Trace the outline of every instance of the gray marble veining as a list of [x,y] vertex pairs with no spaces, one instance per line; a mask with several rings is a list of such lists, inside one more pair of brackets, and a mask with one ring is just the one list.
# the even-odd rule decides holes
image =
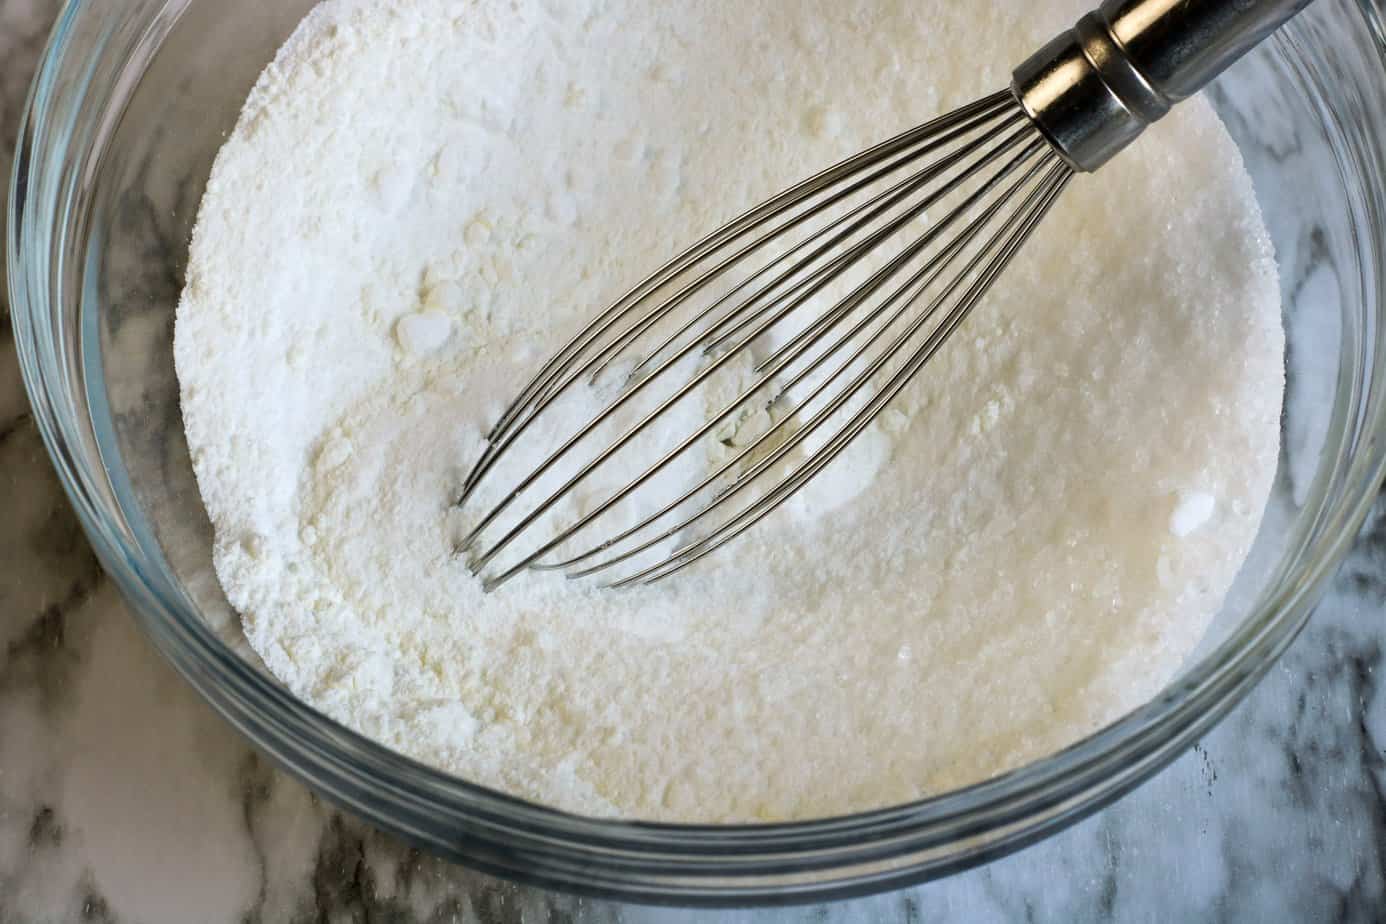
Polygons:
[[[703,917],[688,910],[635,908],[520,888],[422,855],[336,811],[264,761],[202,703],[144,641],[90,553],[57,485],[23,398],[6,304],[0,311],[0,632],[0,924],[80,920],[101,922],[458,921],[690,921]],[[1327,599],[1297,643],[1244,704],[1192,751],[1124,801],[1037,846],[973,872],[904,892],[826,906],[725,914],[730,921],[853,921],[1368,921],[1386,918],[1386,700],[1379,687],[1386,587],[1386,507],[1380,503]],[[0,168],[7,176],[22,99],[57,0],[0,0]]]

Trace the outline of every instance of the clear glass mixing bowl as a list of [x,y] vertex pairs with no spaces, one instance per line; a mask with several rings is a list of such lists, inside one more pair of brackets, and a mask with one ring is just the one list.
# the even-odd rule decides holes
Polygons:
[[872,813],[793,824],[727,827],[659,825],[579,818],[527,803],[421,766],[344,728],[297,700],[266,673],[247,646],[210,570],[210,530],[196,491],[180,424],[171,353],[173,315],[192,221],[210,165],[251,83],[312,0],[75,0],[65,8],[42,63],[23,125],[10,198],[7,246],[14,325],[26,384],[47,446],[94,547],[155,644],[223,715],[268,754],[333,801],[437,853],[503,876],[629,899],[687,903],[784,902],[882,890],[956,871],[1044,837],[1121,795],[1164,765],[1236,703],[1296,634],[1354,537],[1383,474],[1383,301],[1386,91],[1380,6],[1352,0],[1322,0],[1220,82],[1211,92],[1252,170],[1283,269],[1288,374],[1283,451],[1275,493],[1253,556],[1204,646],[1157,700],[1058,755],[973,787]]

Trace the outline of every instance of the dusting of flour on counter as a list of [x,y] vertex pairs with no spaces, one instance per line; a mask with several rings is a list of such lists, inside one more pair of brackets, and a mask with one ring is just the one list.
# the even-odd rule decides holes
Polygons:
[[656,587],[616,593],[554,575],[526,575],[488,596],[451,552],[458,523],[449,507],[486,426],[540,360],[627,285],[730,215],[842,156],[1008,83],[1008,67],[1088,9],[1088,0],[968,4],[923,0],[718,0],[680,5],[614,0],[326,0],[307,17],[260,79],[211,172],[194,237],[174,342],[188,444],[215,535],[216,572],[263,661],[300,698],[395,749],[480,783],[580,813],[705,822],[803,818],[869,809],[982,779],[1064,747],[1154,696],[1200,639],[1251,544],[1276,470],[1283,350],[1276,268],[1252,190],[1231,140],[1204,101],[1190,100],[1095,177],[1081,177],[953,342],[829,472],[727,551]]

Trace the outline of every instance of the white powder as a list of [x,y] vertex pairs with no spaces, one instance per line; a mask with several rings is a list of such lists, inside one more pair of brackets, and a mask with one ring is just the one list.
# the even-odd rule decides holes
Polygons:
[[451,500],[482,431],[534,366],[585,319],[682,244],[815,168],[1007,83],[1009,66],[1086,9],[1086,0],[974,4],[919,0],[720,0],[683,4],[607,0],[328,0],[309,16],[263,75],[213,169],[197,226],[175,340],[188,442],[216,536],[216,570],[263,660],[298,696],[387,745],[481,783],[579,812],[704,821],[799,818],[868,809],[981,779],[1063,747],[1153,696],[1199,639],[1251,543],[1275,471],[1282,381],[1278,289],[1269,243],[1235,148],[1205,103],[1190,101],[1096,177],[1081,177],[956,339],[835,468],[725,553],[655,588],[618,594],[555,576],[524,576],[489,596],[453,557]]

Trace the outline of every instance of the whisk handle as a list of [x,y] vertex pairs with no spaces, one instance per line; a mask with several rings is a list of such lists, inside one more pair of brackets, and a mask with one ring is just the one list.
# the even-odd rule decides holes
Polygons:
[[1082,17],[1076,26],[1053,39],[1013,71],[1012,91],[1052,143],[1078,170],[1096,170],[1178,102],[1198,91],[1313,0],[1105,0],[1098,9]]

